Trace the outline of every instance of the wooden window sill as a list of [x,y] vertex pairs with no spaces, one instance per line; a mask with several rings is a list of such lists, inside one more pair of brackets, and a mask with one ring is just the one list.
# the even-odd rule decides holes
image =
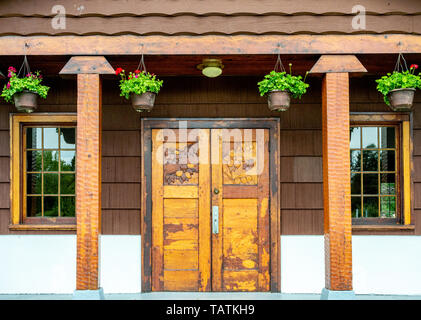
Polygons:
[[415,226],[413,225],[353,225],[352,227],[352,231],[396,231],[415,230]]
[[9,225],[9,230],[18,231],[28,231],[26,230],[35,231],[43,231],[47,230],[62,231],[76,231],[76,225],[53,225],[41,224],[37,225],[31,224],[20,224],[16,225]]

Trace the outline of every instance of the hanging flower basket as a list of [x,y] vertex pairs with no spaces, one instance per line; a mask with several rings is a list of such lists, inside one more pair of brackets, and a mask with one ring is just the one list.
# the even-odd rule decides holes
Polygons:
[[[290,70],[289,74],[286,73],[281,61],[279,54],[278,59],[273,71],[266,75],[262,81],[258,82],[259,91],[261,96],[267,95],[268,106],[271,111],[287,111],[290,106],[291,95],[294,98],[300,98],[306,91],[309,85],[305,83],[305,77],[303,81],[301,76],[292,76],[291,71],[292,64],[289,64]],[[280,72],[275,71],[280,68]],[[308,72],[306,74],[307,77]]]
[[16,109],[20,112],[24,112],[31,113],[37,109],[37,97],[38,97],[37,93],[29,91],[30,90],[23,90],[22,92],[16,93],[13,96],[14,102]]
[[416,89],[412,88],[404,88],[402,89],[397,89],[391,90],[388,94],[388,99],[390,102],[390,107],[392,110],[397,112],[402,111],[410,111],[412,108],[414,96]]
[[4,87],[1,95],[5,100],[7,102],[14,103],[18,111],[30,113],[37,109],[37,100],[38,96],[46,99],[49,88],[48,86],[41,85],[42,77],[38,71],[34,73],[28,72],[25,77],[18,77],[15,67],[9,67],[8,72],[9,82]]
[[[134,72],[129,72],[127,77],[123,68],[116,68],[116,75],[120,75],[121,78],[120,83],[120,88],[121,92],[119,96],[123,96],[127,99],[131,99],[133,108],[138,112],[151,111],[153,108],[156,96],[162,87],[163,81],[156,78],[156,76],[146,71],[143,54],[138,67]],[[138,69],[142,66],[142,70]]]
[[[414,70],[418,69],[418,65],[412,64],[408,70],[405,59],[400,53],[393,73],[389,73],[377,80],[377,90],[383,94],[385,103],[394,111],[398,112],[407,111],[411,111],[412,109],[414,94],[417,88],[421,88],[421,74],[416,75]],[[404,63],[402,65],[401,58]]]
[[156,93],[150,92],[145,92],[145,93],[138,95],[140,94],[131,93],[131,99],[132,105],[135,110],[139,112],[145,111],[149,111],[153,109],[154,104],[156,96]]
[[285,91],[279,90],[274,90],[269,92],[267,96],[268,102],[268,106],[271,111],[286,111],[289,109],[290,105],[290,94],[288,91],[284,90]]

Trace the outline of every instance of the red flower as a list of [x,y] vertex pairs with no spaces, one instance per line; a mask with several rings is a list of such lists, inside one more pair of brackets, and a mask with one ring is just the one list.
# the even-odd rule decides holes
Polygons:
[[12,66],[11,65],[8,69],[8,71],[10,71],[16,73],[16,69]]
[[412,68],[417,69],[418,69],[419,66],[415,64],[413,64],[409,67],[412,69]]
[[142,71],[138,70],[133,71],[137,74],[138,74]]
[[117,68],[115,72],[117,76],[118,75],[125,70],[121,69],[123,68]]

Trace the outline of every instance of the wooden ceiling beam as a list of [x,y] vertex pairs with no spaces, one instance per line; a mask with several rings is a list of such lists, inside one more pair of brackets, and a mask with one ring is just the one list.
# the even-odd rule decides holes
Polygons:
[[39,36],[24,37],[20,36],[10,36],[0,37],[0,56],[7,55],[22,55],[25,43],[29,46],[26,55],[138,55],[142,53],[149,55],[215,55],[230,54],[234,55],[251,54],[375,54],[408,53],[421,53],[421,36],[397,34],[379,35],[363,34],[361,35],[266,35],[254,36],[250,35],[220,36],[213,35],[203,36],[136,36],[132,35],[110,36],[57,36],[53,37]]
[[[148,71],[155,73],[160,77],[169,76],[194,76],[203,77],[200,70],[198,70],[196,66],[201,63],[203,58],[208,56],[192,55],[145,55],[145,63]],[[273,69],[276,62],[276,55],[273,54],[269,55],[218,55],[217,57],[221,59],[225,67],[224,67],[222,76],[255,76],[262,77]],[[393,71],[398,54],[367,54],[357,56],[358,59],[368,71],[367,73],[357,73],[355,76],[368,75],[372,76],[374,75],[378,76]],[[70,56],[37,56],[33,55],[27,58],[32,69],[40,71],[46,77],[57,76],[69,60]],[[319,55],[302,54],[300,55],[281,55],[284,66],[288,68],[288,64],[292,62],[292,73],[295,75],[303,75],[313,67],[321,56]],[[134,71],[139,63],[140,55],[113,55],[105,57],[114,69],[120,67],[128,71]],[[3,56],[0,60],[0,70],[6,76],[8,66],[13,66],[18,69],[22,62],[22,56]],[[417,54],[406,54],[404,55],[408,65],[421,63],[421,53]],[[350,76],[354,76],[352,72]],[[310,74],[316,76],[318,74]]]

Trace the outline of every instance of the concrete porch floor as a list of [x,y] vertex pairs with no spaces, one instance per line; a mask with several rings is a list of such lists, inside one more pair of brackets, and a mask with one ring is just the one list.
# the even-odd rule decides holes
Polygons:
[[[105,294],[105,299],[108,300],[320,300],[320,294],[298,294],[276,293],[202,293],[180,292],[156,292],[154,293],[149,293]],[[72,300],[72,294],[0,294],[0,300]],[[366,294],[360,295],[356,294],[356,300],[421,300],[421,295],[384,295]]]

